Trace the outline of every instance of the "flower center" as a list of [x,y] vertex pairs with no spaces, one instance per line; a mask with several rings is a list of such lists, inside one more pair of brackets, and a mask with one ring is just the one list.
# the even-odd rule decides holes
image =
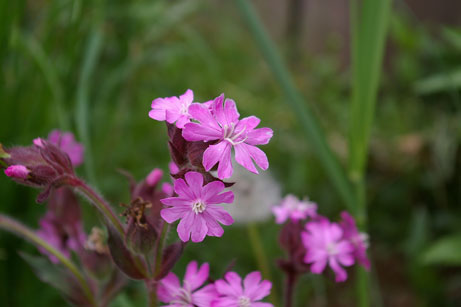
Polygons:
[[192,210],[193,210],[195,214],[202,213],[206,208],[206,204],[200,200],[196,200],[192,205]]
[[251,306],[251,302],[249,298],[245,296],[241,296],[240,298],[239,296],[238,302],[238,306],[241,307],[249,307]]
[[176,293],[176,298],[172,301],[171,302],[172,304],[176,304],[180,306],[190,306],[191,303],[192,305],[192,297],[191,292],[183,288],[180,288],[178,291],[177,295]]
[[331,256],[333,256],[337,254],[338,252],[336,246],[337,245],[333,242],[329,242],[331,243],[328,243],[326,247],[327,251],[327,253]]
[[233,145],[236,145],[242,143],[247,139],[246,135],[239,140],[237,140],[241,135],[245,133],[246,129],[245,128],[241,129],[238,133],[235,133],[235,124],[233,123],[232,122],[230,126],[225,125],[221,128],[223,128],[223,139],[227,141]]
[[188,111],[189,105],[188,105],[184,103],[182,105],[181,103],[180,112],[183,115],[188,115]]

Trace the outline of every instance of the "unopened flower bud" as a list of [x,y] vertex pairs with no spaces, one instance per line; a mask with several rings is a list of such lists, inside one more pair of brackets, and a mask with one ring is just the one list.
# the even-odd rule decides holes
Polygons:
[[37,197],[37,202],[42,202],[47,199],[52,189],[69,183],[74,176],[73,167],[68,155],[56,146],[42,139],[36,139],[33,145],[25,147],[18,146],[6,149],[0,147],[0,168],[5,168],[5,174],[20,184],[39,188],[43,188],[43,192]]
[[146,183],[151,186],[155,186],[161,179],[163,175],[163,171],[161,169],[155,168],[156,169],[152,170],[146,178]]
[[30,172],[24,165],[12,165],[8,167],[7,167],[4,172],[9,177],[26,180]]
[[127,209],[121,215],[126,217],[128,226],[126,231],[125,240],[127,247],[131,249],[133,252],[141,254],[148,254],[153,248],[158,235],[154,225],[152,225],[146,215],[151,208],[152,204],[143,200],[143,199],[139,197],[132,201],[130,205],[124,205]]

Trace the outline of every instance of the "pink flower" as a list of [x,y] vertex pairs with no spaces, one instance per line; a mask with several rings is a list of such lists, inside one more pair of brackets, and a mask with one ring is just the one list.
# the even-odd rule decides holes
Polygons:
[[242,285],[242,279],[236,272],[229,272],[225,274],[225,280],[216,280],[215,285],[216,289],[220,297],[213,302],[211,306],[216,307],[269,307],[274,306],[269,303],[259,302],[260,300],[269,295],[272,285],[270,281],[265,280],[261,281],[261,272],[256,271],[247,275],[243,281],[243,288]]
[[232,203],[234,199],[233,193],[229,191],[218,194],[226,188],[223,183],[219,181],[214,181],[203,186],[203,174],[196,172],[189,172],[185,174],[185,181],[182,179],[177,179],[174,183],[174,190],[179,196],[162,199],[161,202],[170,207],[162,210],[161,215],[166,222],[171,223],[181,218],[177,228],[180,239],[185,242],[191,238],[193,242],[199,242],[203,241],[206,235],[211,236],[221,237],[224,231],[219,224],[228,225],[233,224],[233,218],[223,209],[216,204],[227,203]]
[[[82,224],[79,220],[72,224],[63,220],[63,219],[57,216],[53,211],[49,210],[39,221],[40,228],[36,234],[49,244],[58,250],[65,256],[69,258],[71,254],[71,251],[77,251],[82,250],[86,240],[86,236],[83,230]],[[44,248],[39,248],[39,251],[44,254],[54,263],[58,263],[59,261],[56,257],[50,254]]]
[[4,173],[9,177],[20,179],[27,179],[28,176],[30,172],[25,165],[11,165],[4,170]]
[[182,287],[178,278],[175,274],[170,272],[166,277],[160,280],[157,292],[159,300],[165,303],[168,303],[170,307],[196,307],[209,307],[212,301],[218,296],[214,285],[210,284],[198,290],[205,282],[208,278],[209,274],[209,263],[204,263],[199,269],[196,261],[193,261],[188,264]]
[[[62,132],[58,130],[54,130],[49,133],[48,137],[48,141],[53,144],[57,146],[64,152],[68,155],[71,161],[73,166],[76,167],[83,163],[84,153],[84,149],[83,145],[77,142],[74,137],[73,133],[69,132]],[[37,146],[43,148],[44,146],[41,138],[37,138],[32,141]]]
[[366,252],[368,245],[368,234],[359,232],[354,219],[348,212],[344,211],[341,214],[342,222],[341,220],[340,225],[343,231],[343,235],[344,239],[348,240],[352,244],[354,248],[353,255],[356,260],[364,267],[368,270],[370,269],[370,262],[367,256]]
[[184,94],[178,97],[174,96],[172,97],[160,98],[154,99],[151,105],[152,109],[149,113],[149,117],[159,121],[166,121],[171,124],[176,122],[176,126],[181,129],[183,128],[185,124],[190,122],[191,117],[188,110],[191,105],[193,101],[193,90],[188,89]]
[[352,244],[343,238],[343,231],[337,223],[331,223],[326,218],[322,218],[317,221],[308,222],[305,227],[307,231],[302,233],[302,241],[307,251],[304,260],[307,264],[312,263],[311,268],[312,273],[319,274],[323,272],[327,264],[327,263],[335,273],[337,282],[345,281],[347,278],[347,274],[341,265],[346,266],[350,266],[354,264],[354,258],[352,254],[354,248]]
[[205,151],[203,157],[203,165],[208,172],[218,162],[218,177],[221,179],[231,177],[233,171],[231,159],[231,149],[234,148],[236,161],[248,170],[254,173],[258,173],[253,161],[262,169],[266,170],[269,165],[268,160],[265,153],[254,145],[263,145],[268,143],[274,133],[271,128],[263,128],[255,129],[261,120],[254,116],[247,117],[239,120],[240,115],[233,100],[229,99],[224,100],[223,94],[214,100],[210,108],[205,105],[195,104],[189,107],[189,112],[191,117],[200,123],[189,123],[185,125],[182,133],[184,138],[188,141],[217,141],[217,143],[209,146]]
[[276,224],[283,224],[289,217],[292,221],[305,220],[308,216],[315,217],[317,209],[317,204],[306,200],[305,201],[301,201],[293,195],[289,194],[283,199],[281,204],[272,208],[272,210],[276,218]]

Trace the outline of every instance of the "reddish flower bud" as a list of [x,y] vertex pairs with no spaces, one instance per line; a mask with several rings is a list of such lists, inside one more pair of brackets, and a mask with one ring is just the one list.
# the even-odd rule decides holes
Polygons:
[[156,186],[157,184],[161,179],[163,175],[163,171],[157,168],[156,168],[150,172],[146,179],[146,183],[150,186]]
[[13,147],[8,149],[0,148],[0,168],[5,168],[5,174],[10,177],[15,181],[21,184],[38,188],[42,188],[43,192],[38,196],[37,201],[41,202],[45,201],[48,197],[52,188],[56,188],[70,183],[74,175],[72,164],[67,154],[57,147],[49,142],[42,139],[38,142],[37,138],[34,143],[39,144],[26,147]]
[[146,211],[150,211],[152,207],[152,204],[143,200],[143,199],[139,197],[132,201],[130,205],[122,205],[127,208],[122,215],[126,217],[128,225],[125,236],[125,242],[127,247],[133,252],[146,255],[154,248],[156,240],[158,237],[158,233],[155,226],[151,224],[152,221],[146,217]]
[[20,179],[27,179],[28,176],[30,172],[24,165],[12,165],[5,169],[5,174],[9,177]]

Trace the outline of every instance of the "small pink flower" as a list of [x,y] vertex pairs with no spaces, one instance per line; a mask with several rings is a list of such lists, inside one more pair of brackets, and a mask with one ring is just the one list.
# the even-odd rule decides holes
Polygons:
[[231,160],[231,149],[234,148],[236,162],[257,175],[258,171],[254,165],[253,160],[261,169],[266,170],[269,165],[266,154],[254,145],[263,145],[268,143],[273,134],[272,128],[264,128],[254,129],[260,124],[260,119],[254,116],[247,117],[239,120],[240,115],[233,100],[229,99],[224,100],[224,94],[215,99],[210,108],[205,105],[195,104],[189,107],[189,112],[191,117],[200,123],[189,123],[185,125],[182,133],[184,138],[188,141],[217,141],[217,143],[209,146],[205,151],[203,155],[203,165],[208,172],[218,162],[218,177],[221,179],[231,177],[233,170]]
[[[73,166],[76,167],[83,163],[84,153],[84,149],[83,145],[77,142],[74,137],[73,133],[69,132],[62,132],[58,130],[52,130],[48,136],[48,141],[53,144],[57,146],[68,155],[71,161]],[[43,147],[42,139],[38,138],[33,141],[35,145],[39,147]]]
[[221,193],[225,187],[223,183],[219,181],[214,181],[203,186],[203,174],[196,172],[189,172],[185,174],[185,180],[181,179],[177,179],[174,183],[174,190],[179,196],[162,199],[161,202],[170,207],[162,210],[161,215],[166,222],[172,223],[181,218],[177,228],[180,239],[185,242],[191,238],[193,242],[199,242],[203,241],[206,235],[211,236],[221,237],[223,233],[223,228],[218,224],[229,225],[234,222],[232,217],[224,209],[216,205],[223,203],[232,203],[234,199],[234,194],[230,191]]
[[307,251],[304,260],[308,264],[312,263],[311,268],[312,273],[317,274],[321,274],[324,270],[327,264],[327,263],[335,273],[337,282],[341,282],[347,280],[347,273],[341,266],[350,266],[354,264],[354,258],[352,254],[354,249],[353,245],[348,241],[343,238],[343,232],[340,226],[336,223],[331,223],[325,218],[321,218],[317,221],[313,221],[306,224],[306,231],[302,233],[302,241]]
[[159,282],[157,293],[159,300],[165,303],[168,303],[170,307],[209,307],[212,301],[218,296],[214,285],[211,284],[199,289],[206,281],[209,275],[209,263],[204,263],[199,269],[196,261],[193,261],[188,264],[182,287],[178,278],[175,274],[170,272],[168,275]]
[[348,240],[352,244],[354,248],[353,255],[356,260],[364,267],[368,270],[370,269],[370,262],[367,256],[366,252],[368,245],[368,234],[359,232],[354,219],[348,212],[344,211],[341,214],[342,222],[341,220],[340,225],[343,231],[343,235],[344,239]]
[[9,177],[20,179],[27,179],[28,176],[30,172],[24,165],[11,165],[4,170],[5,174]]
[[272,210],[276,218],[276,224],[283,224],[289,217],[292,221],[305,220],[308,216],[315,217],[317,209],[317,204],[306,200],[305,201],[301,201],[293,195],[289,194],[281,202],[280,206],[276,206],[272,208]]
[[150,186],[154,186],[161,180],[163,175],[163,171],[161,169],[155,168],[150,172],[146,178],[146,183]]
[[[72,224],[64,221],[63,219],[58,217],[53,211],[49,210],[39,221],[40,228],[37,231],[37,235],[47,242],[49,244],[58,250],[65,256],[69,258],[71,254],[71,251],[77,251],[82,250],[86,240],[86,237],[80,220],[76,221]],[[51,262],[58,263],[59,261],[56,257],[52,255],[43,248],[39,248],[40,252],[48,256]]]
[[247,275],[243,281],[243,288],[242,285],[242,279],[236,272],[229,272],[225,274],[225,280],[217,280],[215,283],[216,290],[220,296],[212,303],[211,307],[269,307],[274,306],[270,303],[258,302],[262,299],[270,294],[272,283],[266,280],[261,281],[261,272],[256,271]]
[[193,101],[193,90],[188,89],[184,94],[178,97],[174,96],[173,97],[159,98],[153,100],[151,107],[152,109],[149,113],[149,117],[159,121],[166,121],[172,124],[176,122],[176,126],[181,129],[183,128],[185,124],[190,122],[189,108]]

